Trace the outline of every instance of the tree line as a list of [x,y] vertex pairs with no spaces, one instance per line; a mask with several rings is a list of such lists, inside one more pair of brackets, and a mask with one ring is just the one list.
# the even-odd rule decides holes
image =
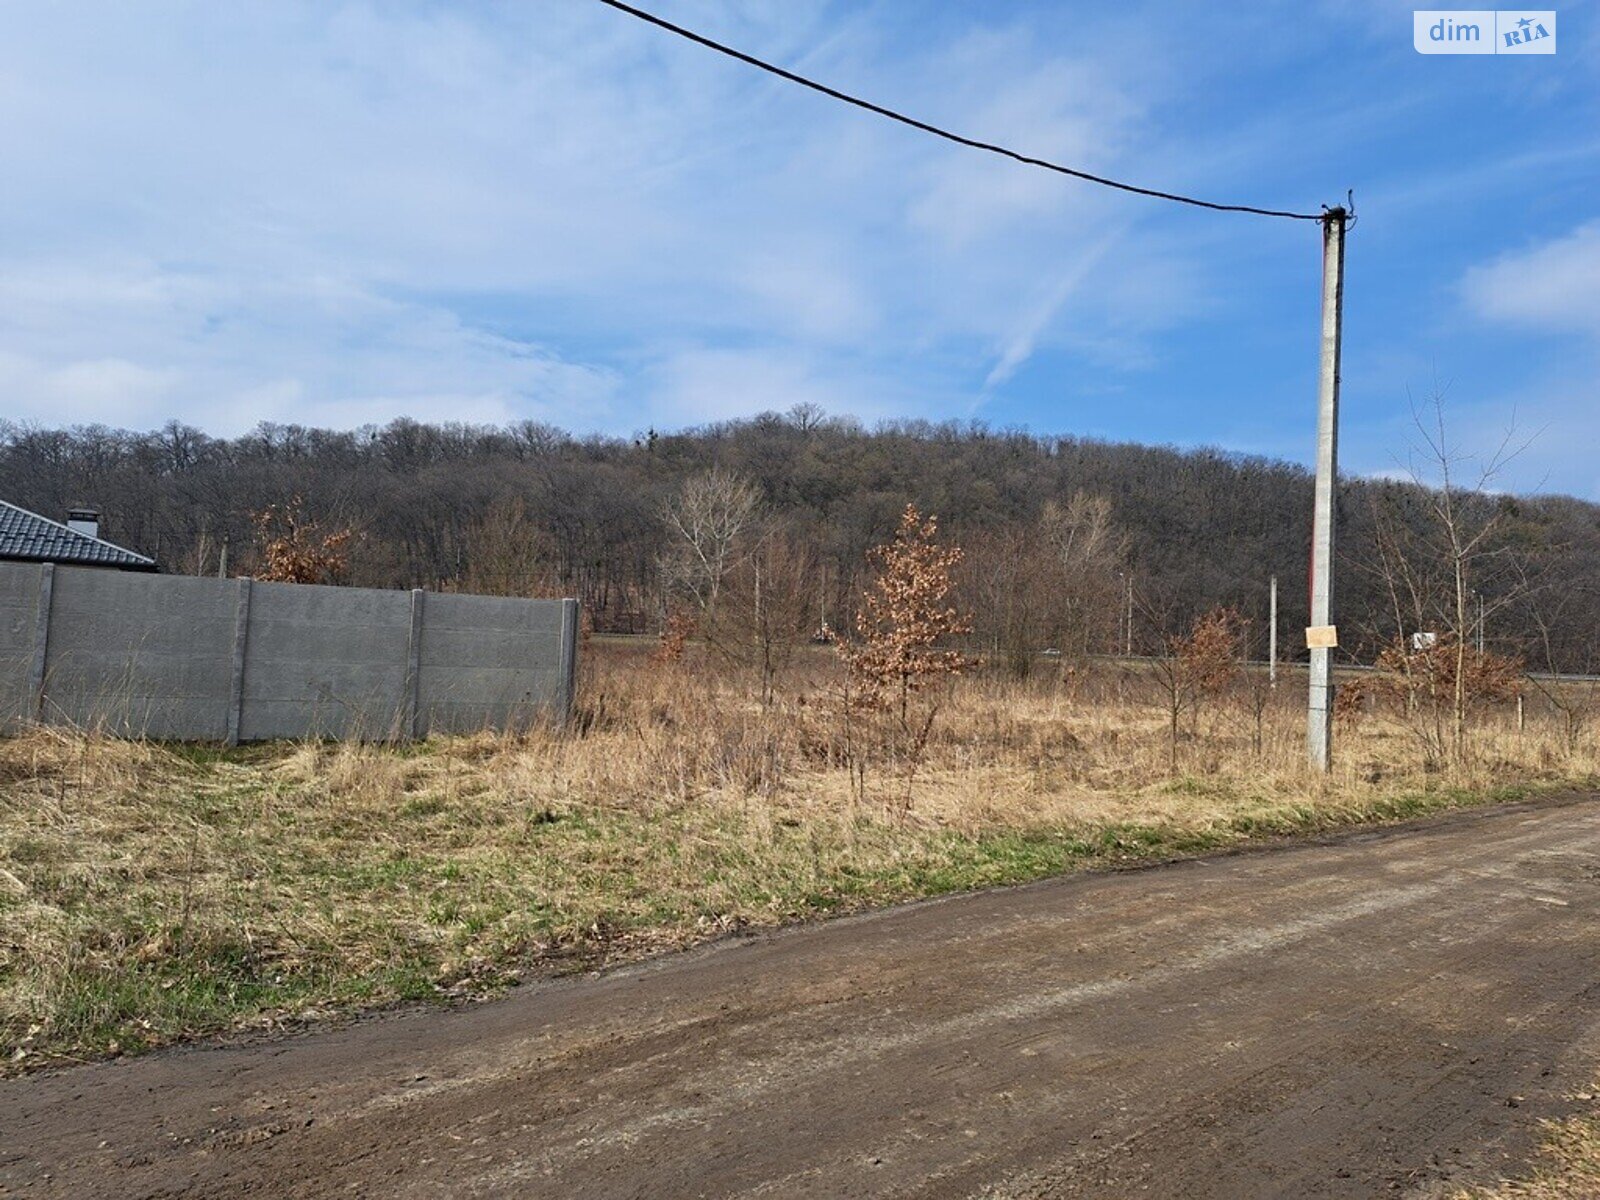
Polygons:
[[[977,422],[888,421],[871,427],[803,405],[789,412],[631,437],[577,436],[532,420],[502,427],[400,421],[348,431],[265,424],[238,438],[217,438],[176,422],[146,433],[91,426],[56,429],[0,423],[0,497],[55,518],[77,504],[101,509],[103,536],[152,556],[170,573],[248,572],[262,566],[264,513],[339,535],[341,583],[578,597],[595,631],[655,633],[686,611],[703,631],[770,663],[804,634],[851,629],[869,575],[869,551],[890,538],[908,504],[937,517],[942,534],[964,551],[956,577],[959,606],[973,615],[966,641],[987,657],[1025,673],[1041,654],[1157,653],[1218,608],[1240,614],[1251,654],[1265,654],[1268,578],[1278,577],[1282,654],[1303,657],[1312,482],[1302,466],[1263,457],[994,429]],[[1600,667],[1600,507],[1570,497],[1502,495],[1489,478],[1445,481],[1346,478],[1340,485],[1337,613],[1343,658],[1371,662],[1420,631],[1523,658],[1532,668],[1586,671]]]

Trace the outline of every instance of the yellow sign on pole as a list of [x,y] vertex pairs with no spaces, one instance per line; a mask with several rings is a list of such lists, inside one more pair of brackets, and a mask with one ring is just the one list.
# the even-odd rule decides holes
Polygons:
[[1335,625],[1306,627],[1306,644],[1309,649],[1332,649],[1338,647],[1337,630]]

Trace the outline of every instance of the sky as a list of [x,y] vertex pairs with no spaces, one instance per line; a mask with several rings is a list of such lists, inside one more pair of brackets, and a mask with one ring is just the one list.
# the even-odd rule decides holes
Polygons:
[[[1314,447],[1321,248],[1317,224],[1203,211],[1110,191],[948,144],[796,88],[587,0],[486,3],[15,3],[0,6],[0,418],[147,429],[175,419],[227,436],[267,421],[346,428],[393,419],[550,422],[575,431],[628,435],[810,405],[865,421],[914,417],[1309,460]],[[1420,56],[1412,47],[1412,8],[1366,0],[1219,5],[1041,0],[640,0],[653,11],[825,82],[978,138],[1147,186],[1228,202],[1315,212],[1355,191],[1348,255],[1341,458],[1346,472],[1377,475],[1407,469],[1415,407],[1443,392],[1451,437],[1466,456],[1526,444],[1495,484],[1600,498],[1600,2],[1559,8],[1555,56]]]

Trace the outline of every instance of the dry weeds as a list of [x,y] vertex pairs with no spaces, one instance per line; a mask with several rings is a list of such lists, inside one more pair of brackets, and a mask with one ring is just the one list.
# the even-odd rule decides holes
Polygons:
[[984,676],[958,682],[946,703],[907,811],[892,762],[873,765],[862,802],[848,766],[849,738],[821,655],[798,685],[765,707],[755,686],[698,666],[646,667],[647,648],[599,647],[571,729],[445,739],[410,747],[313,743],[247,748],[166,747],[43,728],[0,742],[0,1042],[10,1069],[137,1049],[203,1031],[297,1020],[399,1001],[487,994],[529,970],[573,969],[721,933],[970,887],[1030,879],[1093,862],[1183,854],[1251,838],[1403,816],[1538,786],[1588,782],[1598,770],[1593,741],[1568,742],[1562,722],[1536,713],[1522,733],[1505,714],[1490,714],[1475,732],[1473,761],[1446,775],[1431,771],[1403,723],[1371,716],[1343,735],[1335,774],[1319,779],[1302,766],[1302,688],[1287,682],[1263,715],[1259,755],[1249,706],[1222,702],[1192,714],[1177,775],[1169,774],[1166,718],[1148,680],[1112,669],[1060,671],[1024,686]]
[[1592,1107],[1596,1096],[1592,1091],[1576,1098],[1590,1105],[1588,1110],[1563,1120],[1545,1123],[1545,1138],[1534,1171],[1524,1179],[1504,1182],[1486,1189],[1474,1189],[1457,1193],[1451,1200],[1591,1200],[1600,1194],[1600,1113]]

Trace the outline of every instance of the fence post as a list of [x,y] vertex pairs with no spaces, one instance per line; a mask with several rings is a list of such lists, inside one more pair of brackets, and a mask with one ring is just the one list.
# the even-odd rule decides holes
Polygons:
[[44,709],[49,632],[53,592],[54,563],[41,563],[36,613],[33,660],[30,668],[29,692],[32,717],[34,721],[42,721]]
[[575,698],[578,631],[580,617],[578,600],[565,598],[562,602],[560,657],[561,696],[560,701],[559,723],[565,725],[571,718]]
[[246,669],[248,632],[253,580],[245,576],[236,581],[235,630],[231,666],[229,704],[227,718],[226,741],[229,746],[239,745],[242,720],[244,674]]
[[405,684],[405,703],[401,739],[407,741],[415,740],[418,736],[418,724],[420,716],[420,663],[425,591],[414,588],[411,592],[410,625],[408,647],[408,659]]

